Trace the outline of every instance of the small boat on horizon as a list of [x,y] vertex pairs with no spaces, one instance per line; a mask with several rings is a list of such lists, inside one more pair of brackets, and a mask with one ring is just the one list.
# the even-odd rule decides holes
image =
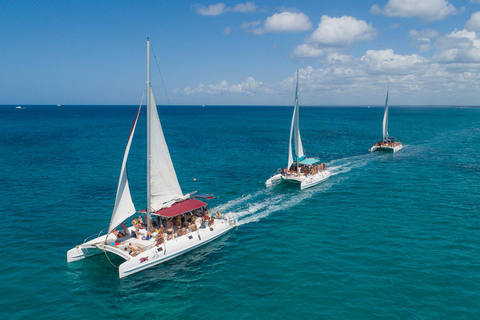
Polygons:
[[[147,99],[147,182],[146,190],[147,209],[137,212],[131,196],[126,166],[132,140],[143,102],[143,98],[135,118],[126,147],[121,168],[114,207],[108,228],[88,238],[81,244],[74,247],[67,252],[67,262],[72,262],[103,253],[111,253],[126,260],[118,266],[119,277],[123,278],[167,261],[206,244],[224,235],[237,225],[237,219],[229,215],[211,214],[206,203],[196,198],[211,199],[211,195],[195,195],[196,192],[185,194],[181,190],[163,133],[158,114],[150,80],[150,42],[147,38],[147,86],[145,92]],[[138,219],[134,217],[131,226],[127,227],[126,220],[131,218],[134,214],[138,214]],[[121,230],[116,229],[120,226]]]
[[388,101],[389,93],[389,89],[387,89],[387,92],[385,104],[385,109],[383,121],[383,139],[379,141],[373,146],[370,149],[371,152],[381,151],[386,152],[391,152],[395,153],[403,148],[402,142],[398,142],[395,137],[390,137],[388,133],[388,127],[389,105]]
[[25,109],[25,107],[20,106],[16,106],[18,107],[15,107],[15,109]]
[[[320,163],[321,161],[316,158],[307,158],[304,152],[300,134],[299,123],[299,105],[298,101],[299,93],[298,87],[299,83],[299,76],[297,70],[297,80],[295,98],[294,110],[292,118],[289,142],[288,165],[282,169],[278,169],[276,174],[270,178],[265,183],[267,188],[285,181],[293,184],[300,185],[301,189],[312,187],[326,180],[331,176],[331,172],[326,169],[325,163]],[[292,141],[293,140],[294,147],[292,150]]]

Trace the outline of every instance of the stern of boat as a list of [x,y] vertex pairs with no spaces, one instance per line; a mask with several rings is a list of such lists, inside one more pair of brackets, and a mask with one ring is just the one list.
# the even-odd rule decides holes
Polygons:
[[331,175],[331,171],[329,170],[323,170],[325,171],[321,171],[314,175],[308,176],[305,179],[300,185],[301,189],[312,187],[328,179]]
[[281,174],[277,174],[269,178],[265,183],[266,187],[269,187],[280,184],[282,180],[282,176]]

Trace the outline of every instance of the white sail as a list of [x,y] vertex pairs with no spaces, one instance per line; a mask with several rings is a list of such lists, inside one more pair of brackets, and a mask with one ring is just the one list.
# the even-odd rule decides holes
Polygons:
[[152,89],[150,88],[149,92],[150,120],[150,161],[150,207],[151,211],[156,211],[160,209],[164,203],[183,196],[183,194],[179,184],[177,178],[161,126]]
[[293,162],[292,147],[292,135],[294,140],[295,150],[295,156],[297,160],[304,156],[304,152],[302,143],[301,138],[299,126],[299,109],[298,98],[299,94],[298,89],[298,84],[299,80],[298,71],[297,72],[297,82],[296,87],[295,98],[294,113],[293,113],[291,126],[289,144],[289,151],[288,164],[287,168],[290,168]]
[[383,141],[387,141],[389,137],[388,132],[388,108],[389,110],[388,100],[389,90],[387,90],[386,100],[385,105],[385,111],[383,121]]
[[128,181],[127,170],[126,165],[132,140],[136,126],[141,107],[140,106],[137,113],[127,144],[122,164],[120,176],[118,184],[116,198],[114,207],[108,231],[108,234],[122,222],[136,212],[134,204],[132,200]]

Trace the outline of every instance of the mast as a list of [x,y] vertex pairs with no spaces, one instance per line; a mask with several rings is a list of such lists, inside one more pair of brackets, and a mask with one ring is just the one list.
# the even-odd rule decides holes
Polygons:
[[151,185],[150,181],[151,177],[151,140],[150,133],[151,127],[150,129],[151,107],[151,98],[152,92],[151,88],[150,71],[150,41],[147,37],[147,80],[146,84],[148,97],[147,98],[147,231],[150,230],[151,205]]
[[299,156],[298,147],[299,149],[298,143],[300,143],[298,138],[299,122],[299,114],[298,97],[299,93],[298,92],[299,78],[299,74],[297,69],[297,81],[296,85],[295,102],[296,118],[295,122],[296,122],[295,143],[296,163],[297,171],[297,175],[300,171],[299,166]]

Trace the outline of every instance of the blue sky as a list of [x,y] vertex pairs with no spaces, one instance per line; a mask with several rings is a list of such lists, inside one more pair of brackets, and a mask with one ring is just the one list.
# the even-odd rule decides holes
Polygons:
[[[17,1],[0,1],[0,104],[138,104],[145,86],[145,39],[150,37],[171,104],[242,105],[292,105],[294,96],[294,73],[300,70],[300,104],[305,105],[382,105],[388,85],[390,86],[390,104],[395,105],[480,105],[480,0],[437,0],[237,1]],[[158,104],[169,104],[154,60],[152,67],[152,80]]]

